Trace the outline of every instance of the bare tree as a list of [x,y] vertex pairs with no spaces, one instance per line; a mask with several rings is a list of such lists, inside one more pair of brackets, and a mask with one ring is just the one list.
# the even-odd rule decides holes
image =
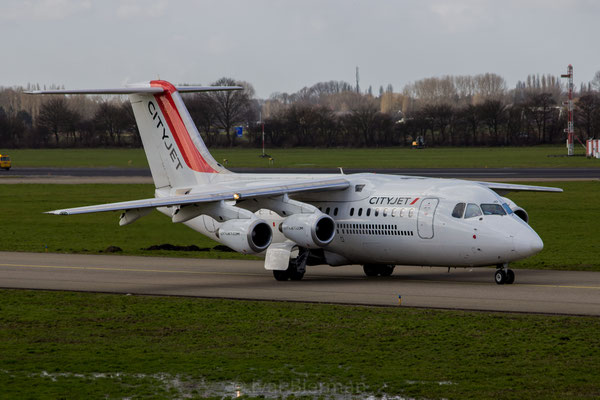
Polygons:
[[353,108],[350,115],[350,120],[362,135],[364,146],[370,146],[376,143],[373,137],[373,133],[375,128],[375,122],[378,111],[377,104],[371,99],[364,97],[362,101]]
[[222,78],[212,84],[216,86],[234,86],[239,85],[244,87],[244,90],[234,91],[223,91],[209,92],[216,105],[216,120],[219,126],[225,131],[227,138],[228,146],[233,146],[234,140],[231,134],[231,130],[234,125],[243,121],[246,114],[250,99],[254,94],[254,90],[250,84],[236,81],[230,78]]
[[537,128],[539,142],[543,144],[546,143],[547,133],[547,128],[551,115],[551,113],[556,103],[551,93],[540,93],[536,94],[530,95],[526,105],[527,114],[535,124]]
[[592,88],[596,91],[600,91],[600,71],[597,71],[594,76],[591,82],[590,83]]
[[194,95],[185,97],[185,102],[192,118],[198,129],[204,136],[208,146],[210,147],[216,145],[216,140],[218,133],[215,128],[215,123],[217,120],[217,105],[212,96],[206,93],[199,93]]
[[499,100],[488,99],[480,105],[479,110],[481,120],[487,125],[489,131],[494,137],[494,143],[498,145],[500,144],[504,144],[500,138],[500,127],[505,120],[505,105]]
[[94,117],[94,120],[105,134],[106,139],[105,144],[109,144],[120,146],[121,144],[121,135],[130,124],[128,113],[124,109],[123,105],[108,101],[104,101],[100,105]]
[[430,120],[432,125],[432,136],[434,143],[435,141],[435,136],[433,132],[435,129],[439,134],[439,144],[452,144],[452,137],[446,138],[447,129],[451,123],[454,115],[454,111],[451,105],[447,103],[441,103],[439,104],[430,104],[424,107],[423,110],[424,116]]
[[72,119],[72,113],[67,106],[66,98],[60,97],[54,97],[42,104],[37,120],[37,123],[43,127],[47,128],[55,137],[55,144],[58,146],[60,142],[59,133],[63,133],[66,132]]
[[577,120],[576,127],[585,133],[584,138],[593,138],[594,134],[597,130],[600,119],[600,96],[594,92],[589,92],[580,97],[577,101],[575,115]]

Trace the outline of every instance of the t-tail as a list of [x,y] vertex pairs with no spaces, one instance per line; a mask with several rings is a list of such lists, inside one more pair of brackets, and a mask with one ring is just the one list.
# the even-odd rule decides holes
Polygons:
[[184,86],[176,87],[167,81],[155,80],[145,83],[129,85],[125,88],[80,90],[46,90],[28,92],[34,94],[107,94],[128,95],[131,103],[144,148],[156,188],[177,188],[208,184],[217,179],[218,174],[230,173],[213,158],[203,141],[181,97],[179,92],[194,92],[240,90],[244,88],[236,86]]

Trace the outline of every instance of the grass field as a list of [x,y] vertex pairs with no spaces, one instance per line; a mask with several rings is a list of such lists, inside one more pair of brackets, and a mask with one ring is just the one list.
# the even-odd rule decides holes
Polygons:
[[[566,154],[564,146],[537,146],[533,147],[465,148],[432,148],[421,150],[413,150],[406,148],[354,149],[320,149],[300,148],[267,150],[274,160],[272,165],[268,159],[259,157],[261,149],[215,149],[211,151],[216,160],[223,163],[226,158],[228,167],[277,167],[312,168],[321,167],[335,168],[340,167],[353,168],[471,168],[546,167],[600,167],[600,161],[583,157],[554,157]],[[30,149],[26,150],[0,150],[2,154],[6,153],[12,156],[14,167],[138,167],[147,167],[147,162],[142,149]],[[576,150],[576,154],[585,154],[580,145]]]
[[[418,398],[477,399],[591,399],[600,397],[600,334],[600,320],[596,318],[547,316],[283,303],[30,291],[0,290],[0,386],[3,398],[167,398],[235,396],[236,382],[245,398],[257,398],[261,390],[306,391],[304,399],[340,395],[365,398],[365,393],[409,396]],[[205,391],[207,387],[220,388],[220,393]]]
[[[232,252],[224,252],[212,249],[217,243],[181,224],[174,224],[165,216],[156,211],[133,224],[122,227],[118,226],[119,212],[114,212],[82,215],[74,218],[41,214],[45,211],[60,208],[154,197],[154,185],[93,185],[60,185],[9,184],[0,186],[2,209],[0,216],[5,234],[0,243],[0,250],[13,251],[80,253],[102,253],[108,246],[116,246],[124,249],[122,254],[135,255],[161,255],[212,258],[241,258],[248,257]],[[165,243],[180,245],[194,245],[211,250],[202,252],[156,251],[141,250],[150,246]]]
[[[212,249],[217,243],[180,224],[172,224],[166,216],[155,212],[130,225],[118,227],[118,213],[102,213],[67,217],[41,214],[48,210],[152,197],[153,185],[64,185],[2,184],[0,190],[2,231],[3,235],[0,245],[1,251],[62,252],[87,253],[98,253],[110,246],[117,246],[123,249],[123,254],[134,255],[154,255],[217,258],[247,258],[236,253],[218,251]],[[566,191],[560,194],[548,193],[514,193],[508,196],[529,212],[531,225],[544,240],[545,248],[540,254],[512,265],[517,268],[569,269],[600,271],[600,246],[598,241],[600,226],[597,222],[600,215],[600,182],[546,182],[541,184],[561,187]],[[212,250],[203,252],[157,251],[141,250],[152,245],[159,245],[165,243],[182,246],[194,244]]]

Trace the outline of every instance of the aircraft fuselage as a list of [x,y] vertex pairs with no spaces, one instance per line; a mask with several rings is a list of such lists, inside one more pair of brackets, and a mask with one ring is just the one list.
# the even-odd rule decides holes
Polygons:
[[[415,265],[465,267],[503,264],[531,256],[543,249],[543,244],[536,232],[510,209],[503,198],[490,189],[469,181],[372,174],[344,175],[351,183],[350,187],[343,191],[302,194],[293,197],[298,200],[313,205],[336,221],[336,230],[334,240],[323,248],[325,264],[334,265],[375,263],[399,265]],[[218,241],[217,231],[220,223],[207,216],[201,216],[185,223],[190,227]],[[273,227],[273,243],[287,241],[278,227],[285,217],[263,208],[255,212]],[[236,206],[246,208],[245,201],[239,201]],[[261,175],[262,180],[274,175]]]

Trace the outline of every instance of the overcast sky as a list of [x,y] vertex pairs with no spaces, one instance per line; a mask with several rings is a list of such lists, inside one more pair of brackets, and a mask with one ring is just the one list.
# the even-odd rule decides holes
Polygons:
[[293,92],[320,81],[336,80],[355,81],[355,67],[359,65],[361,89],[372,85],[374,92],[391,82],[397,92],[406,84],[426,77],[494,72],[504,77],[511,87],[531,73],[563,74],[569,62],[574,65],[576,84],[589,81],[600,67],[600,0],[415,0],[411,1],[393,0],[246,0],[121,0],[84,1],[68,0],[0,0],[0,34],[3,55],[0,61],[0,86],[55,83],[70,88],[115,87],[127,83],[159,78],[178,83],[210,83],[224,76],[253,83],[258,97],[266,98],[273,92]]

